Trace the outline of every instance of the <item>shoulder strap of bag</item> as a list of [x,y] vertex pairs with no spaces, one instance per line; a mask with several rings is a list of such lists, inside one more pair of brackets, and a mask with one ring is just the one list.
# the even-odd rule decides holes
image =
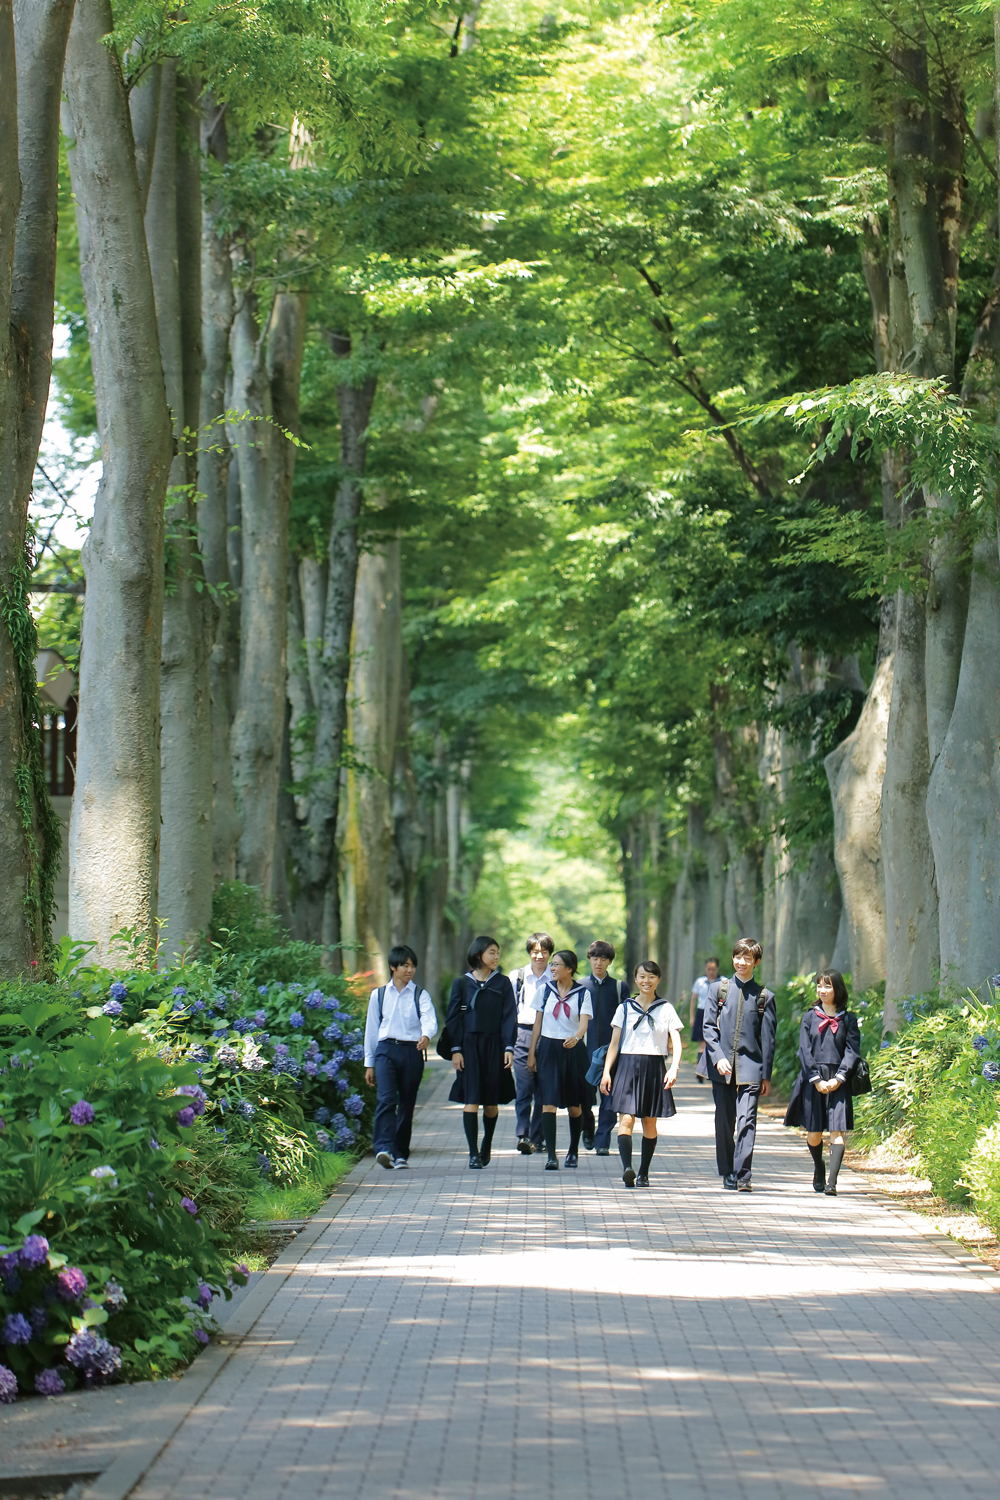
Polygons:
[[516,998],[518,1006],[520,1006],[524,987],[524,978],[526,970],[526,966],[522,966],[517,973]]
[[377,993],[377,1002],[379,1026],[381,1026],[383,1017],[384,996],[387,986],[383,985],[378,988]]
[[719,983],[719,988],[717,994],[717,999],[720,1007],[725,1004],[728,994],[730,983],[729,978],[722,978]]

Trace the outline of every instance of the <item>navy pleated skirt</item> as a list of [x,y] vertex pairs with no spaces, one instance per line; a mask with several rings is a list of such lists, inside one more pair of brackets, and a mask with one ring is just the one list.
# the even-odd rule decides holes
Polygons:
[[587,1053],[585,1044],[582,1040],[572,1048],[566,1048],[561,1039],[540,1036],[536,1045],[536,1061],[541,1104],[561,1108],[583,1105],[586,1086],[584,1076]]
[[511,1102],[515,1096],[515,1084],[512,1070],[504,1067],[504,1053],[500,1033],[468,1032],[462,1050],[464,1069],[456,1074],[448,1097],[453,1102],[471,1105],[497,1105]]
[[616,1113],[645,1118],[671,1118],[677,1113],[671,1090],[664,1089],[666,1066],[664,1058],[658,1055],[620,1054],[616,1061],[610,1096],[611,1107]]
[[853,1101],[849,1082],[845,1082],[833,1094],[821,1094],[801,1072],[793,1090],[783,1123],[787,1126],[800,1127],[811,1133],[848,1131],[854,1128]]

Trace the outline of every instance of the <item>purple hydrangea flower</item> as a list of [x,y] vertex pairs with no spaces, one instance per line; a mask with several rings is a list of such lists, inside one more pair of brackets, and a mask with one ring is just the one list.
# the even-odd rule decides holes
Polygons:
[[17,1380],[12,1371],[0,1364],[0,1404],[13,1404],[17,1398],[18,1387]]
[[973,1047],[976,1051],[981,1053],[987,1049],[989,1045],[989,1039],[984,1035],[977,1035],[972,1042]]
[[347,1053],[348,1060],[355,1063],[363,1061],[364,1055],[364,1049],[362,1045],[355,1045],[350,1048]]
[[103,1014],[115,1019],[122,1014],[123,1007],[119,1001],[112,999],[105,1003],[102,1008]]
[[239,1057],[237,1051],[231,1046],[227,1044],[219,1047],[216,1053],[216,1060],[219,1065],[232,1069],[238,1067],[239,1061]]
[[128,993],[126,985],[120,981],[115,981],[110,987],[109,994],[112,999],[120,1001],[125,999]]
[[314,1078],[318,1075],[319,1070],[315,1061],[311,1059],[307,1059],[303,1065],[303,1070],[307,1077]]
[[55,1285],[56,1295],[65,1302],[70,1303],[81,1300],[87,1290],[87,1278],[80,1268],[67,1267],[60,1271],[56,1278]]
[[328,1041],[335,1042],[341,1040],[343,1035],[342,1028],[335,1022],[331,1022],[323,1032],[324,1039]]
[[40,1396],[49,1397],[57,1396],[65,1392],[65,1385],[58,1371],[54,1369],[47,1369],[40,1372],[35,1376],[34,1385],[35,1392]]
[[212,1054],[208,1048],[202,1045],[194,1045],[189,1048],[188,1053],[189,1058],[194,1062],[204,1064],[211,1061]]
[[49,1252],[49,1245],[47,1239],[39,1235],[29,1235],[20,1249],[18,1257],[20,1266],[27,1270],[37,1269],[46,1263]]
[[201,1309],[207,1311],[213,1299],[213,1292],[211,1287],[204,1281],[199,1284],[196,1303]]
[[327,1152],[331,1152],[335,1149],[333,1139],[323,1128],[316,1131],[316,1138],[317,1144],[322,1151]]
[[320,1125],[326,1125],[330,1120],[331,1115],[329,1108],[322,1106],[315,1111],[313,1118],[314,1122]]
[[178,1113],[176,1118],[177,1124],[183,1128],[189,1127],[193,1125],[195,1117],[195,1112],[193,1108],[189,1107],[184,1107]]
[[250,1101],[242,1098],[234,1107],[234,1112],[245,1119],[252,1119],[256,1112],[254,1104]]
[[347,1059],[347,1053],[342,1050],[332,1052],[329,1061],[337,1072],[343,1066]]
[[289,1025],[294,1029],[301,1029],[304,1025],[304,1016],[302,1012],[298,1011],[293,1011],[289,1017]]
[[0,1277],[6,1290],[12,1294],[20,1290],[21,1280],[18,1269],[19,1263],[19,1257],[17,1252],[8,1252],[0,1257]]
[[195,1115],[199,1116],[204,1114],[208,1097],[204,1090],[198,1085],[182,1085],[175,1090],[175,1094],[190,1098],[192,1102],[191,1107]]
[[198,999],[191,1003],[190,1008],[193,1013],[202,1013],[205,1009],[205,1001]]
[[161,1150],[162,1148],[159,1142],[151,1135],[149,1144],[151,1149],[157,1151]]
[[78,1126],[88,1125],[93,1122],[95,1115],[94,1107],[85,1100],[81,1100],[72,1106],[69,1113],[72,1123]]
[[66,1360],[83,1375],[87,1383],[110,1378],[120,1372],[121,1362],[119,1350],[102,1337],[90,1330],[84,1329],[75,1333],[66,1347]]
[[184,998],[187,994],[187,990],[185,986],[180,985],[173,988],[172,993],[173,998]]
[[304,1002],[306,1008],[313,1009],[320,1008],[324,1002],[324,996],[322,991],[318,990],[313,990],[306,998]]
[[254,1022],[250,1019],[246,1017],[240,1016],[233,1021],[233,1029],[240,1035],[244,1035],[253,1029]]
[[276,1058],[277,1057],[285,1056],[289,1054],[289,1048],[287,1044],[280,1042],[276,1044],[274,1049]]
[[1000,1080],[1000,1063],[993,1061],[989,1061],[984,1064],[982,1071],[982,1076],[988,1081],[994,1083]]
[[346,1127],[342,1127],[337,1133],[336,1140],[337,1147],[342,1150],[348,1149],[354,1145],[356,1140],[355,1132]]
[[111,1316],[121,1311],[128,1301],[127,1296],[122,1286],[112,1277],[106,1284],[103,1295],[103,1307]]
[[344,1104],[344,1109],[347,1114],[351,1116],[357,1117],[362,1114],[364,1107],[364,1102],[360,1095],[354,1093],[345,1099]]
[[0,1134],[6,1129],[6,1127],[4,1119],[0,1116]]
[[259,1169],[262,1177],[268,1177],[272,1170],[272,1164],[269,1158],[262,1152],[258,1152],[257,1159]]
[[197,1215],[198,1209],[196,1202],[187,1196],[181,1198],[181,1207],[191,1215]]
[[259,1027],[264,1026],[267,1021],[267,1013],[262,1009],[258,1009],[254,1015],[254,1023]]
[[194,1332],[194,1336],[198,1343],[202,1345],[206,1345],[210,1342],[208,1333],[203,1328],[197,1328]]
[[33,1331],[29,1322],[21,1313],[15,1312],[6,1317],[0,1337],[5,1344],[11,1346],[28,1344],[32,1339]]
[[40,1336],[48,1326],[49,1314],[43,1306],[36,1304],[30,1310],[28,1316],[34,1337]]

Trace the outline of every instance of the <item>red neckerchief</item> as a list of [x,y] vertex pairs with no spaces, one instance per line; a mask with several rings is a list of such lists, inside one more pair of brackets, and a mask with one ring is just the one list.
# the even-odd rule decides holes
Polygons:
[[819,1018],[818,1030],[821,1037],[828,1027],[835,1037],[839,1028],[839,1021],[838,1017],[828,1015],[820,1004],[815,1007],[815,1012]]

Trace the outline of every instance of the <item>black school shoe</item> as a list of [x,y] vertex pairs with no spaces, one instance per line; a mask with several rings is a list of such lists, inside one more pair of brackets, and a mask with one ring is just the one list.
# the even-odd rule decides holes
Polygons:
[[823,1189],[825,1196],[837,1196],[837,1188],[835,1184],[831,1184]]
[[518,1137],[517,1144],[517,1150],[523,1155],[530,1155],[534,1153],[534,1148],[529,1140],[526,1136]]
[[825,1191],[826,1185],[826,1174],[824,1165],[820,1164],[814,1171],[813,1182],[813,1189],[817,1194],[821,1194]]
[[559,1170],[559,1163],[557,1157],[554,1155],[549,1155],[545,1165],[545,1171],[550,1171]]
[[649,1188],[649,1179],[648,1175],[644,1173],[640,1173],[636,1178],[635,1183],[636,1187],[640,1187]]
[[585,1132],[582,1133],[582,1143],[585,1149],[589,1151],[594,1149],[595,1139],[595,1132]]
[[630,1189],[634,1188],[638,1176],[632,1167],[627,1167],[623,1173],[622,1180],[626,1187]]
[[564,1157],[564,1166],[567,1168],[578,1168],[578,1153],[570,1152]]
[[595,1149],[595,1155],[599,1157],[606,1157],[610,1156],[610,1148],[605,1147]]
[[477,1151],[476,1153],[470,1153],[469,1160],[469,1169],[482,1169],[484,1164],[480,1155]]
[[491,1147],[484,1145],[480,1149],[479,1155],[480,1159],[480,1164],[484,1167],[488,1165],[491,1159]]
[[741,1193],[752,1193],[753,1189],[751,1181],[748,1180],[744,1181],[738,1181],[736,1184],[736,1190]]
[[735,1191],[737,1188],[737,1181],[735,1173],[730,1173],[723,1176],[722,1185],[725,1190]]

